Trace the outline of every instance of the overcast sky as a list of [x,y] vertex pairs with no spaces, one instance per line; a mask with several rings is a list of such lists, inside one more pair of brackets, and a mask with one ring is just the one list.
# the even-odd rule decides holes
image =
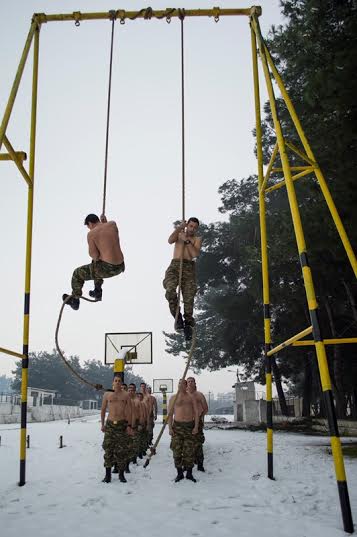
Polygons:
[[[118,223],[126,267],[126,273],[105,282],[102,302],[94,305],[82,302],[79,312],[66,308],[59,339],[67,355],[78,355],[81,360],[95,359],[104,360],[104,332],[153,331],[153,365],[133,368],[149,382],[154,378],[178,378],[184,367],[184,360],[165,354],[163,330],[172,331],[173,323],[164,294],[162,280],[172,255],[172,248],[167,242],[174,220],[181,218],[181,162],[180,25],[176,18],[170,23],[138,20],[116,25],[112,90],[112,105],[107,194],[107,216]],[[106,107],[109,59],[110,21],[87,21],[77,27],[71,22],[48,23],[42,26],[40,40],[40,60],[31,303],[30,351],[52,350],[62,293],[70,291],[70,279],[74,267],[89,262],[84,218],[89,212],[100,213],[102,204]],[[186,216],[196,216],[206,223],[220,220],[218,187],[228,179],[245,177],[257,171],[253,150],[254,106],[248,17],[225,17],[217,23],[207,18],[193,18],[185,20],[186,134]],[[0,346],[22,352],[22,339],[27,186],[13,164],[1,162],[1,259]],[[98,0],[15,0],[0,3],[0,114],[4,111],[30,24],[33,12],[54,13],[104,11],[115,8],[135,10],[147,6],[136,0],[125,0],[116,5]],[[32,50],[6,135],[17,150],[29,151]],[[204,372],[198,377],[199,389],[216,393],[230,390],[236,375],[225,370],[220,372]],[[263,0],[260,22],[264,36],[272,25],[282,23],[278,0]],[[3,353],[0,357],[0,374],[11,374],[15,360]],[[209,8],[211,3],[190,0],[175,7]],[[240,1],[224,0],[219,7],[250,7]],[[167,8],[167,0],[151,2],[153,9]],[[267,96],[262,89],[262,101]]]

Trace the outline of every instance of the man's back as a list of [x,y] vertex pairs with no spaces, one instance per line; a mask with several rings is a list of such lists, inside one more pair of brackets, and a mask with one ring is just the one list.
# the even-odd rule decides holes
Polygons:
[[106,223],[100,223],[88,233],[89,252],[92,258],[95,259],[95,250],[97,250],[97,260],[101,260],[114,265],[120,265],[124,260],[123,254],[120,247],[119,235],[117,226],[114,220]]

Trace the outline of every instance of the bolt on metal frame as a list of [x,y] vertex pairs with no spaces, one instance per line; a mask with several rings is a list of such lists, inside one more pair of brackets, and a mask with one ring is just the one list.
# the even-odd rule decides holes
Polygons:
[[[250,20],[256,125],[258,172],[259,211],[261,238],[262,269],[267,405],[267,453],[268,477],[273,480],[273,439],[271,355],[288,345],[315,345],[331,437],[331,443],[340,500],[344,528],[346,532],[353,533],[353,524],[341,446],[331,387],[331,383],[326,356],[325,345],[329,344],[357,342],[357,338],[347,338],[323,340],[320,331],[318,311],[311,270],[308,261],[304,235],[293,182],[311,173],[315,174],[354,272],[357,277],[357,261],[323,175],[316,161],[291,101],[262,36],[258,19],[262,12],[258,5],[245,9],[225,9],[217,7],[210,9],[177,9],[155,10],[148,8],[137,11],[120,10],[100,13],[35,14],[33,18],[0,127],[0,150],[3,143],[9,153],[0,155],[0,161],[12,159],[27,184],[28,190],[25,275],[25,288],[22,354],[0,347],[0,352],[22,358],[20,457],[20,487],[26,483],[26,448],[27,402],[31,272],[34,173],[35,165],[37,98],[39,55],[39,36],[41,25],[46,23],[72,21],[78,26],[82,20],[112,20],[114,15],[123,25],[126,20],[145,19],[165,19],[170,22],[171,18],[198,17],[213,17],[216,23],[223,16],[248,16]],[[293,222],[311,321],[311,326],[283,343],[272,349],[271,331],[269,280],[265,195],[271,191],[286,186]],[[33,66],[29,172],[24,167],[25,154],[14,150],[6,136],[7,128],[32,42],[34,42],[33,53]],[[264,176],[263,163],[260,93],[259,89],[258,52],[263,68],[277,140],[270,162]],[[289,112],[303,147],[302,151],[284,138],[277,112],[274,92],[271,77],[275,79]],[[290,166],[287,147],[304,161],[305,166]],[[267,184],[271,174],[282,171],[285,179],[267,189]],[[282,164],[282,168],[274,168],[274,162],[279,153]],[[312,332],[314,340],[298,341],[303,337]]]

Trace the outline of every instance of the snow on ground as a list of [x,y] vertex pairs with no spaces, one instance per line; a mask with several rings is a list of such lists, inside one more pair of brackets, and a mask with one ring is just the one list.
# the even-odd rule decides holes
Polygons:
[[[11,537],[25,532],[27,537],[76,536],[83,535],[87,537],[131,532],[149,537],[213,536],[266,537],[338,537],[344,536],[332,459],[327,449],[328,438],[312,437],[286,433],[275,433],[274,438],[274,458],[275,482],[266,478],[265,434],[261,432],[212,430],[206,431],[205,459],[206,473],[194,472],[198,480],[196,484],[186,480],[176,484],[172,481],[175,475],[167,432],[163,437],[158,452],[146,470],[142,468],[143,461],[127,476],[128,484],[121,484],[114,474],[112,484],[101,483],[104,473],[99,420],[97,416],[70,422],[31,423],[28,427],[31,444],[27,454],[27,483],[23,488],[17,485],[19,470],[19,425],[0,425],[0,524],[2,536]],[[346,469],[353,515],[357,522],[357,460],[346,458]],[[63,435],[65,448],[59,449],[59,435]]]

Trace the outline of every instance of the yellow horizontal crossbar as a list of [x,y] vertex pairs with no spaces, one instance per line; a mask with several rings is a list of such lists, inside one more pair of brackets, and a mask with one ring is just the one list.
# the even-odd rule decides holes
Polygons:
[[26,357],[22,354],[3,348],[0,347],[0,352],[3,353],[20,358],[24,358]]
[[[0,161],[8,161],[13,160],[13,158],[10,154],[6,153],[0,153]],[[16,157],[22,162],[23,161],[27,159],[27,154],[24,152],[15,152]]]
[[269,351],[268,350],[267,356],[270,356],[276,353],[286,347],[290,345],[294,342],[302,338],[311,333],[312,333],[312,325],[304,330],[294,336],[293,336],[284,342],[275,347]]
[[[291,165],[290,170],[295,171],[299,171],[309,169],[311,169],[311,166],[306,166],[307,165],[303,166],[292,166]],[[283,168],[279,167],[280,168],[274,168],[270,171],[272,171],[272,173],[283,172]]]
[[[262,12],[261,6],[253,6],[249,8],[235,8],[229,9],[216,7],[211,9],[182,9],[170,8],[163,10],[154,10],[148,7],[138,11],[115,10],[116,18],[120,20],[127,20],[144,19],[149,20],[153,18],[160,19],[164,19],[176,17],[214,17],[216,20],[223,16],[251,16],[253,15],[260,16]],[[112,15],[107,11],[101,12],[87,13],[77,12],[62,14],[48,14],[42,13],[34,14],[33,19],[39,24],[58,21],[73,21],[96,20],[102,20],[111,19]]]
[[[328,339],[324,339],[323,342],[325,345],[342,344],[350,344],[357,343],[357,337],[353,338],[346,338]],[[312,340],[306,340],[302,341],[297,341],[293,343],[293,346],[304,346],[313,345],[316,343]]]

